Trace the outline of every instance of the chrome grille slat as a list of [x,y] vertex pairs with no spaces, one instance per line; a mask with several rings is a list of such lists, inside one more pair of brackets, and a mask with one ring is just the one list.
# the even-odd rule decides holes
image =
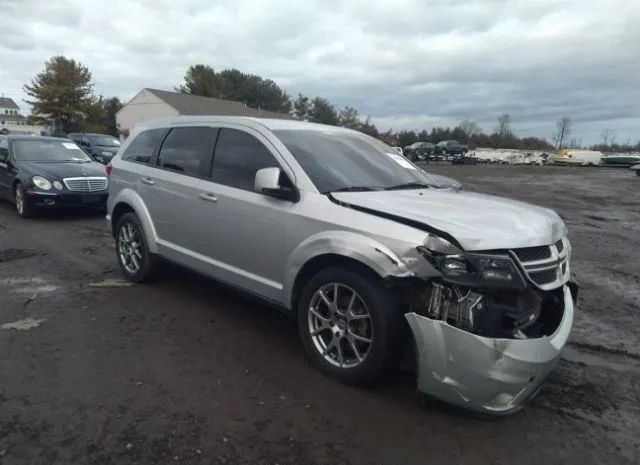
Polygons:
[[565,283],[568,279],[568,243],[566,243],[564,238],[552,245],[537,247],[533,247],[511,250],[512,256],[518,261],[525,273],[528,279],[542,289],[547,290],[555,288]]
[[96,192],[106,190],[108,185],[107,177],[75,177],[73,178],[64,178],[63,181],[66,188],[71,191],[78,192]]

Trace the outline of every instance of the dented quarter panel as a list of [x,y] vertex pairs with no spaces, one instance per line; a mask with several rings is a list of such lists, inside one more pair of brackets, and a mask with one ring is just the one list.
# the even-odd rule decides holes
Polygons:
[[556,364],[567,341],[573,322],[574,306],[570,290],[566,285],[563,290],[565,307],[562,321],[553,335],[534,339],[497,339],[482,337],[463,331],[438,320],[433,320],[411,312],[405,315],[415,339],[417,355],[418,391],[456,405],[482,412],[495,414],[499,413],[506,414],[516,411],[535,394],[546,377]]

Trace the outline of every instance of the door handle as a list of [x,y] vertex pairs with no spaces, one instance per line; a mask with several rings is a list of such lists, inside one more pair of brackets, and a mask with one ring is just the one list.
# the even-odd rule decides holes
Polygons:
[[141,178],[141,182],[148,185],[154,185],[155,183],[156,182],[152,179],[148,177],[144,178]]
[[201,200],[212,202],[217,202],[217,198],[214,194],[210,193],[202,193],[198,195]]

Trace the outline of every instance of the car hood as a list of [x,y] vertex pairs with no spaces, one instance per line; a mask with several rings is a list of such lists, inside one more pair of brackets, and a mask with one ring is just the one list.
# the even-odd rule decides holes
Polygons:
[[365,209],[374,214],[417,222],[446,233],[456,239],[465,250],[485,250],[528,247],[553,244],[566,234],[566,227],[558,215],[552,210],[513,200],[484,194],[443,189],[410,190],[336,193],[331,196],[341,202]]
[[106,177],[105,166],[99,163],[91,161],[86,163],[70,162],[20,162],[19,166],[31,175],[40,175],[52,180],[73,177],[81,177],[85,176],[92,177],[97,176]]

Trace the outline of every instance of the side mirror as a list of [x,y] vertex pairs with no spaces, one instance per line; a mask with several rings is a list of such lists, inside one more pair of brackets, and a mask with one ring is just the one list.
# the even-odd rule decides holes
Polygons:
[[280,181],[282,172],[279,167],[270,167],[258,170],[255,175],[254,190],[257,192],[274,197],[293,201],[297,201],[299,197],[297,192],[295,189],[283,187],[280,185]]

